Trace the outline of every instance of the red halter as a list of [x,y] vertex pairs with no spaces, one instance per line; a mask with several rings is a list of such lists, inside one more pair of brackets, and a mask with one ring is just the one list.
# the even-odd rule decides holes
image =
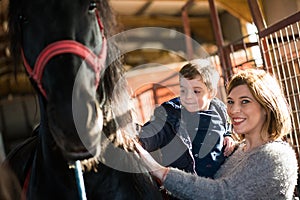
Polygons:
[[49,60],[55,56],[60,54],[69,53],[77,55],[87,62],[95,72],[95,84],[97,89],[100,79],[100,70],[104,67],[107,53],[107,48],[106,39],[104,35],[104,30],[103,25],[97,12],[96,13],[97,20],[101,31],[102,37],[102,47],[99,55],[94,54],[91,50],[82,44],[73,40],[63,40],[51,43],[44,49],[41,52],[37,58],[36,62],[33,68],[30,66],[25,57],[23,50],[22,51],[22,55],[23,61],[25,68],[30,76],[36,83],[44,97],[47,99],[47,94],[43,87],[41,82],[45,66]]

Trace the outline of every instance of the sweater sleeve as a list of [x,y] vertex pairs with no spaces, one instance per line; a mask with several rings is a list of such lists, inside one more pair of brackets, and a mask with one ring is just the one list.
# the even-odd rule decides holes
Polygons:
[[176,169],[171,169],[166,177],[164,184],[165,188],[173,194],[181,199],[246,199],[291,199],[293,194],[297,179],[297,162],[294,151],[292,149],[282,145],[278,146],[274,145],[273,147],[268,147],[251,154],[252,155],[244,155],[233,162],[225,163],[223,166],[223,175],[214,180],[185,173]]
[[173,195],[182,199],[222,199],[220,198],[215,198],[218,197],[222,197],[223,195],[222,193],[223,191],[221,187],[223,186],[217,182],[219,181],[214,181],[213,179],[201,177],[193,174],[189,174],[177,169],[173,168],[171,168],[164,182],[164,187]]
[[174,124],[169,122],[167,110],[162,106],[158,106],[155,110],[151,120],[144,125],[141,129],[140,133],[139,134],[139,139],[142,145],[146,150],[151,152],[163,147],[167,144],[173,139],[175,135]]

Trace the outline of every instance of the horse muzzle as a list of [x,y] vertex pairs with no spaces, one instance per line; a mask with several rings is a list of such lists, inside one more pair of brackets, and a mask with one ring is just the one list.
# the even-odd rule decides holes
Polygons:
[[77,105],[75,111],[73,107],[73,117],[68,115],[70,115],[69,111],[66,111],[64,116],[64,111],[53,111],[49,112],[49,126],[53,137],[57,145],[60,149],[66,160],[71,161],[88,159],[92,157],[98,157],[101,152],[101,139],[103,123],[103,119],[102,112],[99,107],[97,101],[83,101],[81,106]]

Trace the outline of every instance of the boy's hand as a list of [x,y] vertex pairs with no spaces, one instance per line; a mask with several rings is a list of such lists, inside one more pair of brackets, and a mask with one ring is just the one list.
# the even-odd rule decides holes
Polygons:
[[228,136],[227,136],[223,138],[225,139],[224,140],[223,144],[225,147],[224,152],[224,156],[229,157],[227,156],[231,155],[234,150],[236,146],[236,142],[234,141],[232,137]]
[[169,170],[170,169],[163,166],[162,166],[157,162],[154,159],[137,141],[133,140],[135,145],[135,148],[141,159],[149,170],[151,174],[158,178],[162,183],[166,177],[167,174]]

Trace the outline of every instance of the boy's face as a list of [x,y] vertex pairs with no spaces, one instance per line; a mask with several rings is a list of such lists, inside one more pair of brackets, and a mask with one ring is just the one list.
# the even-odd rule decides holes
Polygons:
[[208,89],[201,79],[200,76],[198,76],[194,79],[189,80],[184,78],[180,78],[180,94],[181,104],[190,112],[194,112],[208,110],[211,101],[214,96],[212,92],[208,90]]

